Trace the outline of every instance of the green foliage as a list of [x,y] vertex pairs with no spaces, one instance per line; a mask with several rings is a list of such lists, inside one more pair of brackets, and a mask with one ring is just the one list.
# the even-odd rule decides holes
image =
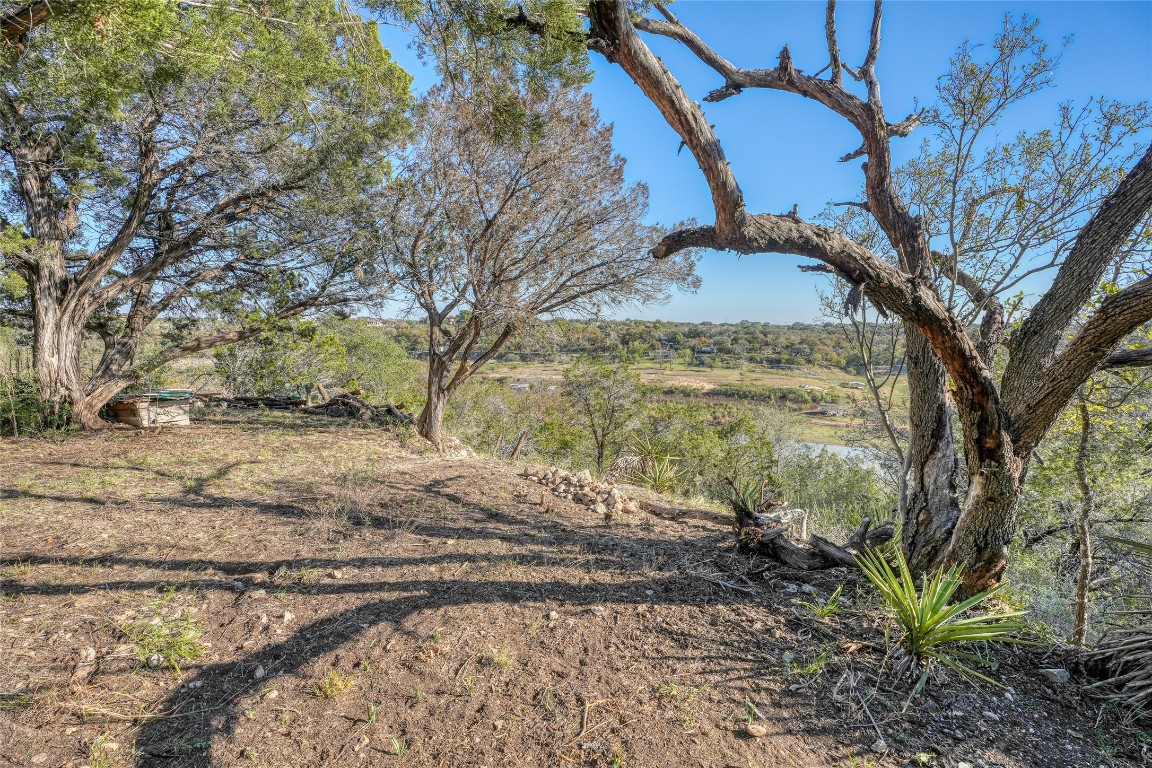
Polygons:
[[333,370],[341,367],[346,350],[334,334],[322,331],[314,322],[299,322],[283,330],[265,333],[247,341],[215,349],[213,355],[217,374],[222,380],[226,389],[233,394],[262,396],[292,394],[303,397],[317,384],[331,386],[337,383],[332,374]]
[[351,675],[332,670],[325,675],[320,681],[312,686],[311,693],[318,698],[329,699],[339,698],[349,691],[355,685],[355,678]]
[[70,425],[71,410],[67,404],[43,398],[36,383],[27,377],[0,373],[0,436],[38,436],[66,431]]
[[628,430],[639,416],[641,407],[648,390],[639,377],[625,365],[613,365],[589,358],[582,358],[563,371],[562,393],[571,405],[574,422],[588,435],[587,456],[598,473],[602,473],[618,456]]
[[[556,319],[531,323],[508,342],[496,360],[509,361],[512,356],[523,362],[566,362],[581,355],[638,362],[644,360],[675,363],[676,367],[731,368],[751,365],[773,369],[803,366],[823,366],[860,374],[863,365],[853,347],[837,325],[795,323],[788,325],[746,321],[730,323],[595,319],[587,320]],[[785,401],[800,405],[817,398],[830,403],[842,397],[834,387],[821,391],[786,387],[771,387],[769,394],[762,390],[748,391],[754,401]],[[419,349],[425,343],[426,331],[423,322],[391,319],[385,326],[406,349]],[[697,387],[670,385],[665,394],[694,397],[701,393]],[[880,367],[892,365],[889,347],[874,352],[873,364]],[[735,400],[742,384],[733,384],[732,396]],[[892,329],[884,328],[877,333],[888,334]]]
[[661,494],[671,493],[679,486],[680,478],[680,472],[673,457],[655,457],[633,469],[629,475],[629,479],[633,482]]
[[714,387],[709,391],[710,395],[773,403],[796,404],[818,403],[822,400],[819,394],[795,387],[776,387],[746,384],[721,384]]
[[363,390],[373,397],[395,403],[418,400],[419,364],[410,360],[392,340],[360,319],[325,318],[318,321],[298,321],[243,342],[215,349],[213,355],[216,371],[229,391],[235,394],[258,395],[294,394],[305,397],[317,384],[327,387],[338,386]]
[[839,613],[840,607],[840,599],[843,593],[844,585],[840,584],[824,603],[819,603],[804,601],[797,601],[797,604],[809,608],[814,614],[820,618],[830,618]]
[[193,619],[183,613],[177,617],[165,619],[158,616],[151,619],[144,619],[121,628],[122,633],[135,645],[138,658],[143,662],[151,663],[151,658],[158,657],[163,665],[179,673],[179,661],[199,659],[207,649],[201,641],[203,630]]
[[775,488],[781,497],[788,500],[790,506],[807,510],[822,531],[851,531],[867,516],[877,523],[890,518],[897,507],[898,501],[892,488],[883,483],[875,468],[861,462],[853,456],[842,456],[825,450],[815,453],[805,450],[794,450],[781,458],[775,471]]
[[951,602],[962,582],[961,568],[939,569],[933,574],[923,576],[919,592],[903,554],[898,549],[895,555],[897,567],[894,571],[880,551],[869,550],[856,557],[860,568],[892,612],[900,634],[893,642],[902,655],[897,670],[918,678],[915,689],[918,693],[925,685],[932,670],[932,662],[938,662],[967,678],[976,678],[997,685],[996,681],[969,665],[991,666],[991,661],[967,649],[971,644],[981,642],[1024,642],[1012,636],[1026,629],[1019,619],[1026,611],[968,615],[971,610],[999,590],[988,590],[956,603]]

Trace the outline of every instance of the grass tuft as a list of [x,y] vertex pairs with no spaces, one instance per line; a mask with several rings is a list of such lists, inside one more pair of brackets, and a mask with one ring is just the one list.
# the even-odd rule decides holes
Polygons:
[[311,687],[311,693],[315,696],[326,699],[336,699],[348,692],[354,686],[355,678],[351,675],[344,674],[334,670],[326,674],[323,679]]

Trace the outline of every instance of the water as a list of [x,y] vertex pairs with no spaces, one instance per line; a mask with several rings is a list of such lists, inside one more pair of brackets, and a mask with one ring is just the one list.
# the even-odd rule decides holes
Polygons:
[[854,458],[858,460],[866,460],[862,448],[830,444],[825,444],[810,442],[802,442],[801,444],[811,449],[814,454],[818,454],[822,449],[834,455],[846,458]]

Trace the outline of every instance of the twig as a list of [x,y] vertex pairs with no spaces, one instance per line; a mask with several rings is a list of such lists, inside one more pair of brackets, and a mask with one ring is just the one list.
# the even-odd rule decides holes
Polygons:
[[857,697],[860,701],[865,712],[880,741],[884,741],[884,738],[863,696],[857,691]]
[[[576,742],[591,730],[588,726],[588,717],[590,712],[593,707],[606,703],[611,700],[599,700],[592,702],[585,701],[583,708],[580,732],[572,739],[567,743],[571,744]],[[608,721],[603,721],[594,727],[598,727]]]

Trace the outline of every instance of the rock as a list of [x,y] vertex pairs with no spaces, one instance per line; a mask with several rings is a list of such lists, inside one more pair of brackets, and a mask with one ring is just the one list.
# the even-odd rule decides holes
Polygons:
[[1053,684],[1060,685],[1069,683],[1071,678],[1069,672],[1061,668],[1049,668],[1040,670],[1041,675],[1049,682]]
[[815,595],[819,592],[816,588],[809,584],[804,584],[800,587],[800,591],[806,594],[811,595]]
[[285,624],[292,622],[296,617],[294,613],[288,611],[284,611],[282,619]]
[[49,756],[47,753],[39,753],[31,758],[30,762],[35,765],[41,764],[47,761]]
[[957,763],[956,768],[972,768],[972,764],[962,761]]
[[263,697],[266,700],[270,700],[274,699],[278,697],[279,693],[277,689],[271,689],[264,694]]
[[79,658],[80,663],[93,663],[96,658],[96,650],[92,647],[87,647],[80,651]]
[[203,680],[195,680],[187,683],[185,687],[188,689],[196,689],[202,687],[204,683]]
[[258,680],[263,678],[267,675],[265,668],[261,665],[257,665],[253,673],[253,677]]
[[888,747],[886,743],[883,739],[877,739],[870,747],[871,751],[877,754],[883,754],[888,751]]
[[600,606],[593,606],[588,611],[597,616],[602,617],[606,617],[608,613],[607,609]]
[[600,515],[609,516],[609,508],[602,503],[598,502],[594,505],[593,509],[596,514]]
[[556,621],[559,617],[559,612],[553,610],[548,613],[547,618],[551,621]]
[[344,573],[339,569],[333,569],[330,573],[331,578],[338,580],[342,578]]
[[1001,719],[999,715],[993,712],[989,711],[985,711],[981,714],[988,720],[995,722],[997,722]]
[[159,654],[151,654],[146,660],[146,664],[149,668],[154,669],[161,668],[164,664],[164,658]]
[[575,480],[579,482],[588,483],[592,483],[592,478],[591,474],[589,470],[586,469],[581,471],[575,475]]
[[267,597],[268,592],[264,589],[253,589],[255,590],[250,590],[245,593],[248,597],[253,598],[262,598]]
[[791,663],[795,658],[795,654],[791,651],[785,651],[781,656],[783,663]]
[[766,736],[768,732],[766,726],[753,723],[747,725],[744,730],[747,735],[752,738],[762,738]]

